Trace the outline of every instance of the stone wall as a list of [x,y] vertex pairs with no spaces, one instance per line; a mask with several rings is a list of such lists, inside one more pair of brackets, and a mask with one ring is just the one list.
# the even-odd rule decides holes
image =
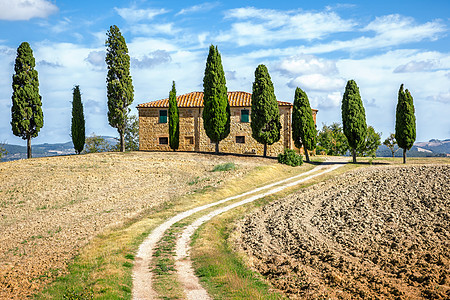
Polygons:
[[[179,108],[180,120],[180,140],[179,151],[190,151],[211,152],[215,152],[215,143],[211,143],[205,132],[203,127],[202,108]],[[225,153],[252,154],[263,155],[263,145],[252,138],[252,133],[250,123],[241,122],[241,110],[245,109],[249,110],[251,116],[251,107],[230,107],[231,116],[230,135],[219,143],[219,151]],[[171,151],[169,145],[160,145],[160,138],[168,137],[168,123],[159,124],[159,110],[168,110],[166,108],[139,108],[139,128],[140,150]],[[293,149],[293,142],[291,138],[291,117],[292,111],[290,106],[280,106],[280,120],[282,125],[280,141],[272,145],[268,145],[267,152],[267,156],[276,156],[284,151],[284,148]]]

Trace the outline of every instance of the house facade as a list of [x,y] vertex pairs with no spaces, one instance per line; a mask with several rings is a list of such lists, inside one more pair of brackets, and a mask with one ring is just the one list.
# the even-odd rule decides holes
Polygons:
[[[263,155],[263,145],[259,143],[253,138],[250,124],[251,118],[251,94],[246,92],[227,92],[230,105],[230,134],[219,143],[219,151],[225,153],[250,154]],[[179,110],[179,124],[180,128],[179,139],[179,151],[215,152],[215,145],[207,136],[203,126],[203,92],[194,92],[177,96],[177,103]],[[170,151],[168,128],[168,112],[169,102],[167,98],[141,104],[137,106],[139,114],[139,149],[146,151]],[[282,125],[280,140],[267,148],[267,155],[276,156],[284,151],[284,148],[294,149],[291,126],[292,120],[292,103],[278,101],[280,116],[280,121]],[[317,110],[312,109],[315,123]]]

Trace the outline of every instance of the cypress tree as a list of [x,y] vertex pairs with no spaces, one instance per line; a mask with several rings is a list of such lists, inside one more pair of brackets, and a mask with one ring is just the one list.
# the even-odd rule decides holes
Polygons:
[[294,101],[293,105],[292,122],[292,131],[294,143],[296,147],[301,148],[303,144],[306,160],[309,163],[309,156],[308,151],[314,150],[316,146],[316,135],[317,135],[311,108],[308,98],[306,94],[301,88],[297,87],[295,93]]
[[415,112],[413,102],[413,98],[408,90],[403,91],[403,84],[401,84],[398,94],[398,101],[396,109],[395,138],[399,147],[403,149],[403,163],[406,163],[406,151],[410,149],[413,145],[416,138],[416,131]]
[[176,150],[179,148],[179,109],[178,111],[176,96],[175,81],[173,81],[172,89],[169,94],[169,108],[168,112],[169,122],[169,144],[171,149]]
[[31,147],[31,138],[37,137],[40,130],[43,126],[42,98],[39,94],[39,87],[38,72],[34,69],[35,65],[35,60],[33,56],[33,52],[30,46],[27,42],[23,42],[18,48],[15,63],[12,86],[13,90],[12,99],[12,109],[11,107],[12,118],[11,123],[13,134],[27,141],[27,157],[32,158]]
[[83,109],[83,105],[81,99],[81,95],[79,85],[76,85],[73,90],[72,112],[71,135],[75,151],[78,155],[83,151],[85,143],[85,121]]
[[359,89],[354,80],[348,80],[342,102],[342,111],[343,131],[348,141],[349,146],[352,151],[353,163],[356,163],[356,150],[364,145],[367,133],[367,128],[364,107],[360,96]]
[[126,121],[129,110],[128,106],[133,102],[133,96],[134,90],[130,73],[130,59],[127,46],[125,40],[117,26],[113,25],[107,33],[107,39],[105,44],[107,48],[105,61],[106,61],[108,70],[106,79],[107,85],[108,111],[108,120],[110,125],[118,130],[120,137],[120,151],[124,153],[125,149],[124,134],[126,126]]
[[274,88],[268,71],[265,65],[261,64],[255,69],[255,80],[253,84],[252,95],[251,121],[252,135],[258,142],[264,144],[264,149],[263,156],[267,157],[267,145],[271,145],[280,140],[280,131],[281,127],[278,104],[274,92]]
[[222,65],[221,58],[218,48],[211,45],[209,49],[203,81],[204,95],[203,123],[205,131],[210,140],[215,143],[215,153],[219,154],[219,142],[228,136],[230,132],[230,106],[228,100],[225,76]]

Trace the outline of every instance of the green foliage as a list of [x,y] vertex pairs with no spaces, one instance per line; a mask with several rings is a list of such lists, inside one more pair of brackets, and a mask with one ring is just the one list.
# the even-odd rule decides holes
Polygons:
[[368,126],[367,130],[367,134],[364,145],[357,149],[357,151],[358,155],[362,156],[371,157],[376,157],[376,152],[378,148],[381,144],[381,133],[377,133],[372,126]]
[[318,141],[317,148],[318,153],[324,153],[328,155],[345,155],[349,148],[348,142],[346,137],[343,132],[342,126],[338,123],[333,123],[329,126],[324,124],[322,129],[323,130],[319,131],[317,141]]
[[413,145],[416,138],[416,133],[415,112],[413,103],[413,99],[407,88],[406,91],[403,91],[403,83],[400,87],[398,94],[398,101],[396,109],[396,114],[395,137],[399,147],[404,149],[405,151],[410,149]]
[[107,33],[107,39],[105,44],[107,48],[105,61],[108,69],[106,81],[107,85],[108,111],[108,120],[110,125],[118,130],[120,137],[120,151],[125,151],[124,133],[126,126],[126,121],[129,110],[129,106],[133,101],[133,96],[134,90],[130,73],[130,58],[128,54],[128,49],[125,40],[117,26],[113,25]]
[[8,154],[8,153],[4,147],[2,146],[5,144],[0,144],[0,162],[3,156]]
[[312,112],[308,98],[305,92],[298,87],[296,88],[293,106],[292,121],[292,133],[295,146],[299,148],[304,147],[304,151],[308,162],[309,160],[308,150],[314,150],[316,147],[316,138],[317,134],[312,113]]
[[139,149],[139,120],[137,116],[135,115],[128,115],[126,121],[126,126],[124,134],[125,143],[125,147],[126,151],[138,151]]
[[67,288],[64,293],[62,298],[68,300],[87,300],[94,299],[94,294],[92,290],[92,289],[85,288],[84,290],[78,291],[73,288]]
[[169,145],[171,149],[176,150],[179,148],[179,112],[177,104],[176,95],[175,81],[173,81],[172,89],[169,94],[169,108],[168,112],[169,122]]
[[288,165],[293,167],[298,166],[303,164],[302,157],[295,152],[294,150],[288,149],[286,147],[283,154],[280,153],[278,156],[278,162],[284,164]]
[[271,145],[280,140],[280,131],[281,127],[278,104],[274,92],[273,84],[266,66],[261,64],[255,69],[255,80],[253,84],[252,95],[251,121],[252,135],[258,142],[264,144],[264,156],[266,156],[266,151],[267,145]]
[[219,172],[224,171],[235,170],[236,168],[235,164],[232,162],[228,162],[230,163],[226,163],[218,165],[217,165],[213,168],[212,172]]
[[42,98],[39,94],[39,86],[38,73],[35,69],[35,60],[33,56],[33,52],[30,46],[27,42],[23,42],[17,49],[17,56],[15,62],[12,86],[13,90],[12,99],[12,109],[11,107],[12,118],[11,123],[13,134],[27,140],[28,158],[31,158],[31,138],[37,137],[40,130],[43,126]]
[[220,53],[217,48],[211,45],[209,49],[203,81],[204,95],[203,123],[205,131],[210,140],[216,144],[216,153],[219,153],[219,142],[228,136],[230,131],[230,106],[228,100],[225,76],[222,65]]
[[356,163],[356,150],[364,145],[367,133],[367,128],[364,107],[360,96],[359,89],[354,80],[348,80],[342,102],[342,111],[343,131],[347,139],[349,146],[352,150],[353,154],[353,162]]
[[86,140],[85,146],[84,153],[89,153],[106,152],[112,150],[110,145],[109,144],[105,139],[101,137],[96,135],[93,133],[91,137],[87,137]]
[[71,135],[75,150],[77,154],[81,153],[84,147],[85,141],[85,121],[83,109],[83,105],[81,99],[81,95],[79,85],[76,85],[73,90],[72,112]]
[[397,144],[397,142],[395,138],[395,134],[391,133],[389,137],[384,140],[383,145],[387,146],[390,150],[392,153],[392,157],[394,157],[395,153],[398,149],[399,148],[395,149],[395,147]]

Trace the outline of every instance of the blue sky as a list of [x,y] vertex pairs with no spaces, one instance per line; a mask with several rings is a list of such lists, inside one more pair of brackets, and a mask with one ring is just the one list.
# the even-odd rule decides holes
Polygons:
[[17,48],[23,40],[29,42],[34,52],[40,83],[40,93],[43,99],[44,126],[32,144],[70,141],[72,86],[80,85],[85,111],[87,134],[108,135],[117,136],[117,131],[107,124],[105,46],[106,32],[111,25],[117,25],[126,39],[129,50],[135,97],[131,112],[137,114],[135,106],[141,103],[168,97],[172,80],[176,80],[177,94],[202,90],[202,81],[209,44],[218,45],[226,75],[228,92],[238,90],[251,92],[255,68],[262,63],[268,67],[278,100],[293,102],[295,87],[300,87],[307,93],[312,107],[319,109],[317,122],[320,129],[323,123],[341,122],[340,105],[347,80],[353,79],[357,82],[365,105],[367,123],[383,134],[383,140],[394,130],[397,95],[400,84],[404,83],[414,96],[417,124],[417,141],[426,141],[433,138],[445,139],[450,137],[450,0],[418,1],[269,1],[94,1],[0,0],[0,115],[0,142],[25,145],[25,141],[13,135],[10,127],[11,85]]

